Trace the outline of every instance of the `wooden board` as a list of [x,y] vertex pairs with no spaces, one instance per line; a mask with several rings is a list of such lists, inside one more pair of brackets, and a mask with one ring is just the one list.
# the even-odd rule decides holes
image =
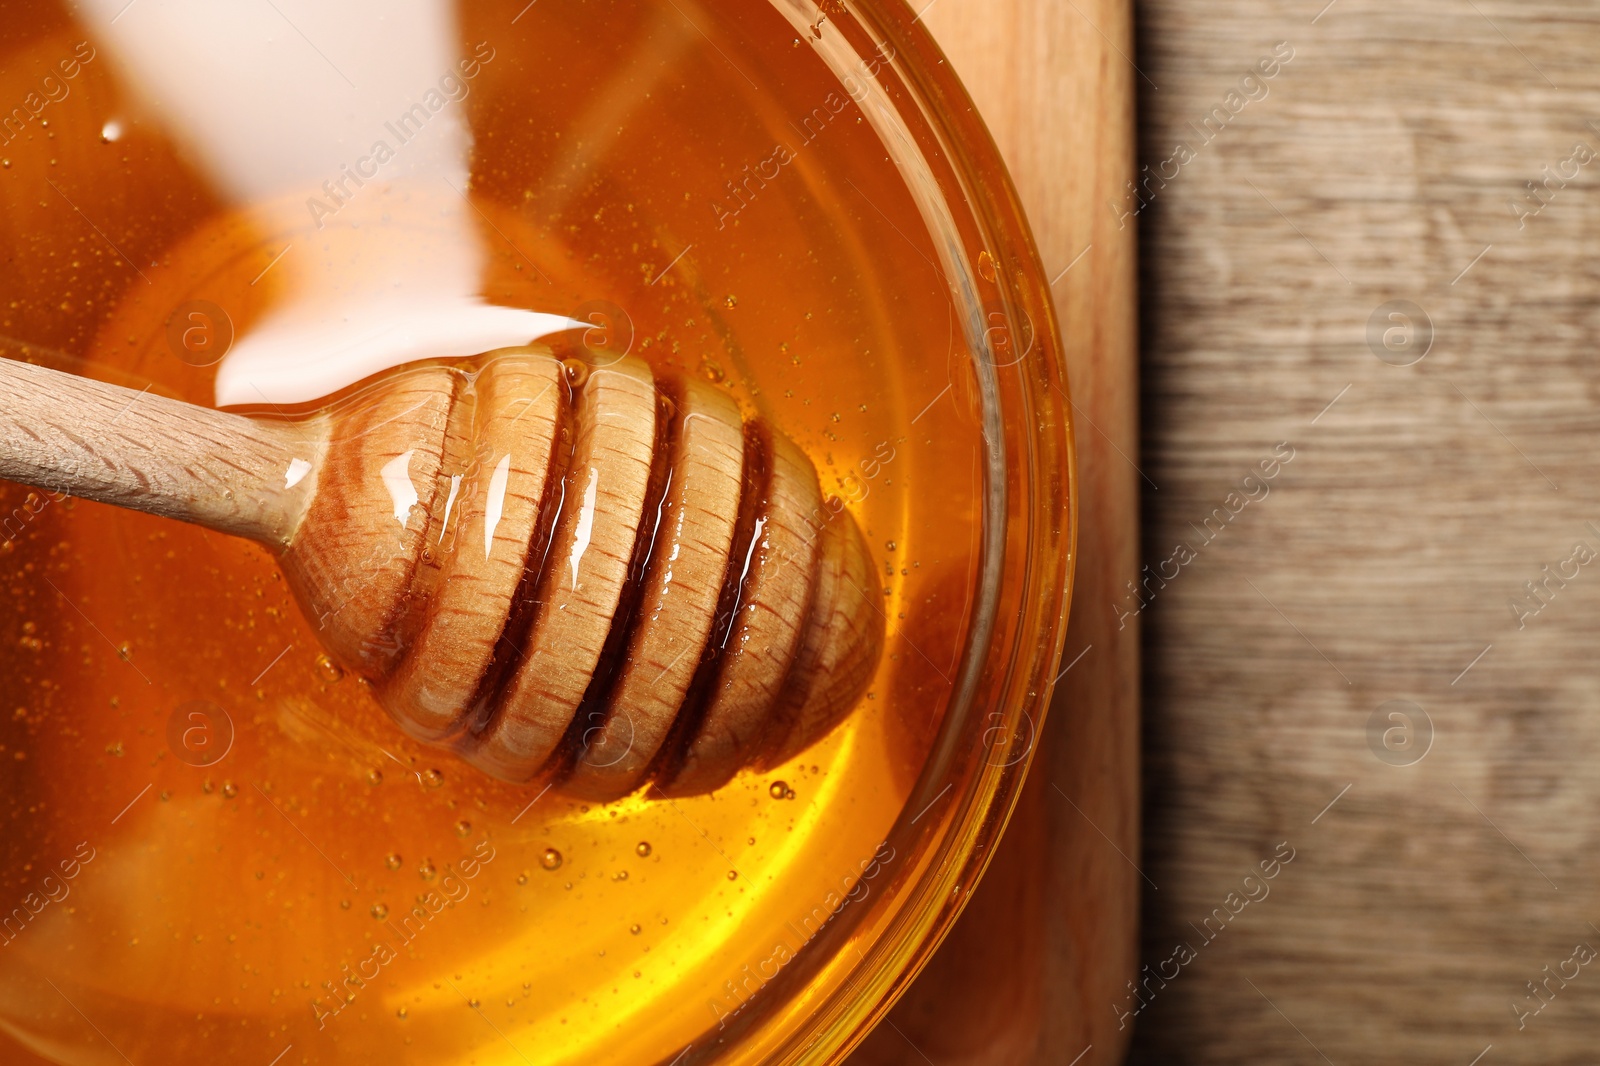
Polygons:
[[[1564,967],[1580,943],[1599,950],[1600,682],[1593,645],[1600,567],[1566,564],[1578,542],[1600,552],[1599,413],[1600,161],[1564,166],[1578,143],[1600,151],[1599,9],[1573,0],[1292,0],[1149,0],[1140,7],[1141,161],[1155,169],[1184,142],[1194,156],[1156,180],[1141,222],[1145,270],[1145,564],[1170,560],[1180,542],[1194,549],[1145,609],[1148,763],[1145,916],[1141,963],[1155,968],[1186,943],[1196,957],[1150,984],[1133,1060],[1140,1063],[1591,1063],[1600,1011],[1600,972],[1586,966],[1520,1028],[1513,1007],[1538,1008],[1527,986]],[[1432,325],[1432,349],[1415,365],[1399,366],[1405,322],[1373,313],[1396,299],[1418,304]],[[1405,721],[1372,715],[1394,699],[1416,703],[1432,722],[1432,748],[1375,755],[1404,742]],[[1240,80],[1281,41],[1294,55],[1263,88]],[[1295,451],[1265,486],[1243,480],[1285,440]],[[1243,880],[1284,841],[1295,856],[1270,882]],[[1536,616],[1524,586],[1550,567],[1578,575],[1552,583]],[[1560,169],[1535,217],[1525,182],[1541,180]],[[1229,893],[1263,897],[1231,914]]]
[[1110,605],[1137,570],[1136,371],[1135,229],[1104,209],[1132,175],[1133,89],[1131,5],[1113,0],[935,0],[924,16],[996,137],[1029,215],[1057,301],[1075,410],[1081,496],[1077,581],[1062,665],[1074,664],[1062,679],[1027,788],[989,872],[949,938],[904,998],[851,1059],[855,1066],[883,1063],[1092,1065],[1121,1062],[1129,1034],[1107,1008],[1135,971],[1135,922],[1140,878],[1131,861],[1138,854],[1138,619],[1120,624]]

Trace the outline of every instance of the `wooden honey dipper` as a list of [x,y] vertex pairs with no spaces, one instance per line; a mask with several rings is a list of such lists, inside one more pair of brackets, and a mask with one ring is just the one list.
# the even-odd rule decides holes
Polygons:
[[828,732],[853,705],[875,669],[883,639],[883,613],[868,597],[877,582],[863,536],[850,514],[825,506],[814,466],[795,444],[760,419],[744,422],[732,398],[698,379],[656,376],[636,358],[595,367],[530,347],[492,352],[462,369],[431,364],[390,375],[319,414],[296,422],[249,418],[0,358],[0,478],[193,523],[256,541],[274,553],[309,621],[336,662],[366,678],[389,715],[414,738],[448,748],[495,777],[515,782],[554,781],[575,795],[610,800],[650,782],[669,796],[716,789],[742,768],[780,764]]

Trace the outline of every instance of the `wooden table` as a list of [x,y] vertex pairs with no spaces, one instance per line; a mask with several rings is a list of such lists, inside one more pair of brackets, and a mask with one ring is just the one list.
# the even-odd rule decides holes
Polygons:
[[[1600,568],[1568,561],[1600,549],[1595,457],[1600,440],[1600,369],[1592,355],[1600,305],[1600,161],[1578,162],[1599,148],[1598,9],[1573,2],[1150,0],[1140,8],[1141,160],[1158,169],[1183,141],[1195,155],[1151,184],[1144,243],[1145,562],[1157,566],[1185,542],[1196,555],[1151,596],[1146,618],[1147,890],[1141,962],[1156,967],[1186,944],[1196,957],[1147,992],[1134,1059],[1141,1063],[1593,1063],[1600,974],[1570,961],[1578,944],[1600,949],[1596,834],[1600,692],[1592,647]],[[1281,41],[1294,57],[1260,87],[1240,80]],[[1265,489],[1243,480],[1282,441],[1294,452]],[[1296,857],[1269,882],[1243,880],[1286,841]],[[1228,894],[1271,892],[1232,915]]]
[[1135,919],[1138,900],[1138,619],[1120,621],[1110,608],[1138,568],[1137,500],[1135,227],[1104,208],[1133,175],[1133,71],[1131,5],[1115,0],[937,0],[924,14],[996,138],[1030,217],[1056,299],[1074,403],[1080,476],[1079,559],[1062,679],[1027,787],[996,859],[963,916],[928,968],[852,1059],[855,1066],[884,1063],[1097,1065],[1121,1062],[1132,1025],[1121,1027],[1110,1007],[1136,969]]
[[[1074,327],[1106,313],[1066,304],[1090,522],[1099,478],[1128,472],[1089,419],[1142,468],[1143,542],[1135,563],[1086,541],[1068,655],[1093,642],[1051,724],[1053,749],[1033,780],[1058,783],[1112,838],[1126,843],[1132,828],[1111,824],[1084,765],[1112,765],[1110,706],[1078,687],[1112,683],[1103,663],[1107,612],[1144,622],[1146,838],[1139,858],[1143,904],[1139,999],[1092,976],[1117,971],[1115,865],[1094,867],[1093,844],[1045,797],[1046,830],[1023,815],[947,952],[868,1045],[877,1062],[932,1062],[1065,1063],[1092,1039],[1092,1061],[1115,1061],[1115,1014],[1137,1009],[1134,1063],[1593,1063],[1600,973],[1581,961],[1600,948],[1599,847],[1600,690],[1591,620],[1600,601],[1599,362],[1591,355],[1600,318],[1600,67],[1600,9],[1573,1],[1148,0],[1139,7],[1137,52],[1105,4],[943,0],[928,14],[1005,148],[1054,270],[1131,209],[1143,238],[1142,448],[1122,438],[1132,414],[1100,391],[1111,349],[1088,361]],[[1125,80],[1139,89],[1141,197],[1081,194],[1088,163],[1070,150],[1097,114],[1073,88]],[[998,916],[1035,905],[1020,870],[1041,845],[1054,848],[1031,941]],[[1057,288],[1064,303],[1104,265],[1096,247]],[[964,1005],[1049,1021],[984,1027],[958,1013]],[[1144,591],[1115,602],[1088,590],[1103,573],[1114,588],[1138,571]],[[1100,934],[1057,935],[1080,907],[1102,915]],[[1084,865],[1081,883],[1059,878],[1068,854]]]

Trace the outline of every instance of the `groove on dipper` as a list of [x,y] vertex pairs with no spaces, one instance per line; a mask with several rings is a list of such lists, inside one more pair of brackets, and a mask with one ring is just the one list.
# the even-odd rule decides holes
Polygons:
[[[362,642],[364,653],[370,649],[381,653],[387,662],[386,670],[393,670],[410,645],[407,628],[414,623],[408,617],[412,604],[411,591],[417,588],[424,553],[420,550],[405,561],[402,588],[407,591],[399,597],[373,634]],[[454,420],[461,405],[462,383],[456,374],[445,374],[450,392],[444,409],[445,437],[441,445],[439,465],[442,472],[449,458],[448,451],[451,430],[456,428]],[[426,537],[437,509],[445,478],[436,478],[433,492],[425,504],[422,548],[426,550]],[[374,427],[369,427],[347,438],[329,438],[349,440],[365,435],[386,424],[411,414],[418,408],[414,407]],[[368,386],[356,396],[377,392],[377,386]]]
[[682,395],[678,385],[653,374],[657,413],[649,479],[626,576],[594,674],[553,758],[559,760],[552,781],[566,778],[587,747],[586,738],[605,724],[613,690],[621,675],[637,622],[671,477],[674,454],[681,431]]
[[671,728],[643,779],[650,782],[672,779],[682,767],[690,743],[699,731],[725,659],[723,654],[743,600],[745,587],[757,554],[758,523],[768,508],[773,470],[770,427],[758,418],[743,425],[744,448],[739,509],[729,556],[718,600],[714,624],[698,665]]
[[555,432],[545,481],[530,547],[506,623],[498,639],[490,662],[478,684],[466,715],[466,736],[480,736],[492,723],[499,713],[506,683],[528,640],[538,607],[537,592],[552,563],[548,556],[555,529],[565,505],[566,480],[579,435],[576,396],[569,386],[565,400],[558,405]]

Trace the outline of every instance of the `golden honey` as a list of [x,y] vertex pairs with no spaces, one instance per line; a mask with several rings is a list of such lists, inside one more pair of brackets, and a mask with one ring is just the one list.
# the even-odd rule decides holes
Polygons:
[[[482,245],[481,300],[603,323],[557,343],[626,347],[659,368],[706,376],[790,434],[818,464],[825,492],[860,521],[878,564],[888,639],[876,679],[846,724],[791,763],[704,796],[666,800],[646,792],[606,806],[497,782],[399,734],[364,687],[326,659],[269,557],[258,547],[185,525],[7,486],[0,495],[0,672],[10,704],[0,708],[5,862],[0,867],[0,1037],[6,1062],[497,1063],[637,1063],[716,1055],[726,1026],[755,1012],[807,1010],[807,991],[775,982],[837,915],[869,904],[890,851],[884,843],[937,730],[964,642],[978,550],[981,442],[952,301],[912,197],[854,97],[787,22],[761,4],[636,0],[625,2],[474,4],[452,13],[449,53],[480,64],[455,107],[470,135],[469,187],[453,190]],[[225,313],[240,344],[294,294],[294,277],[384,284],[390,263],[356,241],[301,239],[207,171],[174,115],[146,97],[104,17],[83,24],[53,3],[13,15],[0,64],[0,312],[6,353],[209,404],[220,369],[171,343],[173,312],[203,300]],[[347,154],[374,188],[331,175],[309,218],[335,224],[384,204],[392,222],[426,233],[450,190],[390,201],[375,157],[359,143]],[[309,7],[284,4],[283,48],[311,45],[337,67],[346,53]]]

